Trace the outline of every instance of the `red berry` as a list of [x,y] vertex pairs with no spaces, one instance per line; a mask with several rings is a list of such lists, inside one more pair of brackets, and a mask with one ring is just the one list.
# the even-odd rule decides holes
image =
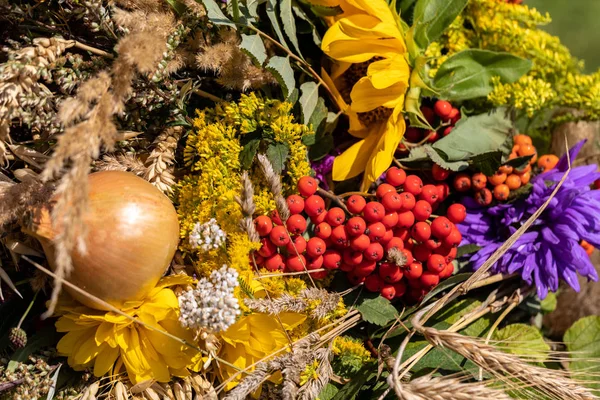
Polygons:
[[402,210],[400,211],[409,211],[413,209],[416,203],[416,199],[414,195],[412,193],[404,192],[400,194],[402,198]]
[[448,117],[449,118],[452,125],[454,125],[460,120],[461,116],[460,111],[456,108],[452,108],[452,109]]
[[414,216],[417,221],[424,221],[428,219],[431,215],[432,213],[432,208],[430,203],[424,200],[418,200],[413,210],[413,212]]
[[415,175],[411,175],[407,176],[406,180],[403,186],[405,192],[411,193],[415,196],[419,195],[421,193],[423,185],[421,178]]
[[413,212],[411,211],[406,211],[398,214],[398,221],[397,226],[399,227],[410,228],[415,222],[415,217]]
[[421,262],[427,262],[428,259],[432,252],[424,243],[416,245],[415,245],[412,250],[413,255],[415,259]]
[[453,184],[454,189],[459,192],[466,192],[470,190],[472,185],[471,177],[468,174],[464,173],[459,173],[454,177]]
[[306,260],[304,256],[302,255],[295,255],[287,258],[286,263],[286,267],[288,271],[293,272],[300,272],[305,270],[306,264]]
[[437,131],[430,131],[428,132],[427,141],[429,143],[433,143],[437,141],[440,137]]
[[375,261],[370,261],[365,259],[355,268],[354,273],[360,276],[367,276],[373,273],[376,269],[377,265]]
[[445,259],[447,263],[450,263],[456,258],[457,254],[457,247],[452,247],[450,251],[445,255]]
[[291,214],[300,214],[304,209],[304,200],[301,196],[294,194],[293,194],[289,196],[285,199]]
[[249,256],[250,265],[251,267],[255,267],[254,263],[257,266],[261,266],[264,264],[265,258],[261,256],[256,252],[257,253],[251,253]]
[[366,277],[365,281],[365,285],[366,289],[372,292],[378,292],[383,288],[384,284],[383,280],[382,280],[378,275],[374,274]]
[[404,242],[401,238],[397,237],[393,237],[386,245],[385,249],[389,252],[390,250],[394,248],[398,250],[400,250],[404,249]]
[[435,203],[438,199],[439,195],[439,193],[435,185],[428,184],[423,187],[422,191],[419,196],[420,199],[426,201],[431,204]]
[[353,250],[357,251],[361,251],[361,252],[367,249],[371,242],[368,236],[364,234],[363,233],[362,235],[355,237],[350,240],[350,246]]
[[363,210],[367,204],[365,198],[359,195],[351,195],[346,202],[346,205],[349,211],[354,214],[360,214]]
[[401,252],[405,259],[405,261],[404,265],[408,265],[412,263],[413,263],[414,259],[413,255],[411,251],[405,248],[406,249],[402,249]]
[[303,176],[305,177],[300,178],[298,182],[298,191],[302,196],[307,197],[315,194],[318,188],[318,183],[314,178],[307,176]]
[[305,201],[305,211],[307,215],[311,217],[315,217],[321,214],[325,209],[325,205],[324,201],[320,196],[316,195],[310,195]]
[[400,194],[395,192],[387,192],[381,200],[381,204],[383,205],[387,212],[398,211],[402,208],[402,198]]
[[443,134],[444,137],[450,134],[452,131],[454,127],[452,126],[448,126],[444,129]]
[[296,236],[286,245],[286,249],[289,254],[301,254],[305,251],[307,246],[307,242],[305,238],[302,236]]
[[277,246],[271,242],[269,238],[262,238],[261,241],[262,247],[258,250],[258,254],[261,256],[266,258],[271,256],[276,253],[277,249]]
[[396,295],[394,286],[390,284],[385,284],[380,291],[381,296],[389,300],[392,300],[395,296]]
[[401,269],[396,265],[392,263],[382,263],[379,267],[378,272],[380,276],[385,282],[392,283],[400,281],[403,277],[403,273]]
[[435,238],[432,237],[424,242],[425,245],[428,249],[433,250],[434,250],[440,247],[442,243],[439,239]]
[[314,238],[310,238],[308,242],[306,247],[307,253],[310,257],[317,257],[323,254],[324,254],[327,249],[327,247],[325,241],[318,237],[312,237]]
[[406,269],[404,273],[405,275],[408,279],[419,279],[423,272],[422,264],[419,262],[414,262],[410,264],[409,264],[407,269]]
[[[403,138],[407,141],[412,143],[416,143],[421,141],[423,137],[422,130],[418,128],[410,127],[408,127],[405,133]],[[386,181],[387,179],[387,174],[386,176]],[[393,167],[391,168],[395,168],[397,167]],[[388,183],[392,183],[390,182],[388,181]]]
[[384,250],[381,244],[379,243],[371,243],[368,247],[364,252],[363,254],[365,259],[372,261],[378,261],[382,259],[384,254]]
[[451,232],[454,225],[452,223],[448,218],[441,216],[436,218],[432,221],[431,228],[432,233],[436,238],[442,239],[448,236]]
[[447,247],[454,247],[459,245],[462,240],[462,236],[460,232],[457,228],[454,228],[451,232],[447,237],[443,239],[443,245]]
[[307,223],[306,219],[302,215],[296,214],[290,216],[286,222],[287,229],[291,234],[296,235],[302,234],[306,229]]
[[452,222],[456,224],[462,223],[465,220],[466,216],[466,207],[461,204],[457,203],[449,206],[446,215],[447,213],[447,218]]
[[387,170],[385,179],[387,183],[395,187],[402,185],[405,181],[406,179],[406,175],[405,171],[399,168],[395,167],[391,167],[391,168]]
[[275,254],[265,260],[264,265],[267,270],[272,271],[282,270],[285,268],[285,264],[281,255],[279,254]]
[[402,281],[392,284],[395,290],[395,297],[398,298],[402,297],[406,292],[407,287],[405,283]]
[[483,188],[475,193],[474,197],[476,202],[481,205],[484,206],[491,204],[492,200],[492,193],[489,189],[485,188]]
[[446,182],[435,185],[437,190],[438,190],[438,201],[444,201],[448,196],[450,192],[450,189],[448,184]]
[[348,246],[349,242],[348,241],[348,236],[347,234],[344,226],[341,225],[334,228],[333,227],[332,233],[330,239],[334,244],[335,245],[340,247],[344,247]]
[[271,231],[273,227],[273,224],[271,218],[267,217],[269,216],[259,216],[258,217],[254,219],[254,223],[256,230],[260,236],[267,236]]
[[434,287],[438,284],[440,279],[438,275],[438,274],[430,272],[431,271],[425,271],[420,277],[419,279],[424,288],[430,288]]
[[354,271],[356,265],[348,264],[343,258],[343,261],[339,268],[341,271],[348,272]]
[[438,274],[443,271],[447,264],[444,257],[442,255],[436,254],[431,254],[427,261],[427,269],[432,272],[436,274]]
[[409,234],[409,230],[407,228],[399,227],[393,230],[393,232],[395,237],[397,237],[401,239],[406,243],[410,236]]
[[445,120],[449,118],[452,109],[452,105],[447,101],[443,100],[438,100],[434,105],[434,112],[443,120]]
[[385,227],[389,229],[393,228],[397,225],[399,220],[398,213],[396,212],[388,212],[384,217],[381,222],[383,223]]
[[361,251],[357,251],[350,249],[346,249],[343,253],[343,262],[353,267],[359,265],[363,260],[363,254]]
[[327,223],[326,222],[322,222],[316,226],[314,231],[316,236],[322,239],[327,239],[331,236],[332,230],[331,226]]
[[382,222],[376,222],[374,223],[373,223],[368,226],[366,231],[365,231],[369,238],[371,242],[376,242],[380,241],[384,237],[386,233],[386,229]]
[[443,181],[447,179],[450,174],[450,171],[445,169],[434,163],[432,169],[432,171],[433,179],[437,181]]
[[322,268],[324,260],[323,256],[319,256],[314,258],[309,259],[306,265],[307,269],[309,270],[313,270]]
[[324,253],[323,258],[323,264],[324,268],[329,269],[337,269],[341,266],[342,262],[342,257],[340,252],[336,250],[328,250]]
[[325,221],[331,225],[332,227],[336,227],[344,223],[346,217],[344,212],[341,208],[337,207],[332,207],[327,213]]
[[421,112],[429,124],[433,124],[435,120],[435,114],[432,108],[425,106],[421,106],[420,109]]
[[270,217],[272,221],[275,225],[283,225],[283,223],[281,219],[277,210],[273,210],[270,215]]
[[290,238],[288,232],[287,232],[285,227],[281,226],[275,226],[271,231],[269,236],[271,241],[277,246],[285,246],[290,240]]
[[440,280],[441,279],[445,279],[451,276],[454,272],[454,265],[450,262],[451,263],[447,263],[443,271],[439,273]]
[[355,274],[351,272],[347,276],[348,279],[352,285],[358,285],[364,282],[365,280],[365,276],[360,276]]
[[328,212],[327,211],[323,211],[322,213],[316,216],[314,216],[310,217],[311,221],[314,225],[317,225],[323,222],[325,222],[326,217]]
[[348,220],[348,221],[345,226],[345,228],[348,234],[349,235],[353,237],[358,236],[364,233],[366,229],[366,223],[362,217],[353,217]]
[[383,238],[379,241],[381,244],[385,246],[394,236],[393,230],[389,229],[387,229],[385,234]]
[[375,222],[380,221],[384,218],[385,214],[385,209],[382,204],[378,202],[374,201],[367,203],[363,211],[364,219],[368,222]]
[[387,193],[396,193],[396,189],[395,187],[391,185],[386,183],[383,183],[378,186],[376,193],[377,198],[381,200]]

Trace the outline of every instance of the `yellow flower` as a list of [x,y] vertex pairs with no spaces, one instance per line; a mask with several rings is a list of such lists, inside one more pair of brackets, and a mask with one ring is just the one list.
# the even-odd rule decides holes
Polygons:
[[157,331],[165,332],[192,343],[194,339],[192,332],[178,324],[179,310],[178,299],[170,286],[194,283],[190,277],[182,275],[164,277],[144,300],[126,303],[121,311],[156,329],[150,329],[114,312],[98,311],[71,301],[63,301],[56,310],[60,317],[56,323],[57,332],[68,332],[57,344],[58,353],[68,357],[68,364],[76,370],[92,368],[95,376],[99,377],[111,372],[116,375],[123,366],[133,385],[151,379],[161,382],[169,382],[172,376],[184,377],[190,374],[188,370],[199,371],[204,361],[199,352]]
[[[325,80],[331,86],[341,110],[350,117],[350,133],[362,139],[335,159],[332,173],[333,179],[339,181],[354,177],[364,172],[362,191],[366,190],[391,164],[394,153],[404,134],[406,127],[402,112],[404,105],[404,99],[409,86],[410,70],[407,60],[407,51],[399,15],[390,8],[385,0],[348,0],[346,1],[360,11],[340,19],[328,29],[323,39],[322,48],[325,53],[339,63],[334,69],[331,77],[324,75]],[[344,96],[342,92],[351,88],[349,95]]]

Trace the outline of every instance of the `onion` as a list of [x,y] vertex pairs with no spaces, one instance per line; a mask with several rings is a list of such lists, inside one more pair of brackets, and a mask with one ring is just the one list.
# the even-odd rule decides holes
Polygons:
[[[76,250],[72,251],[73,270],[68,278],[69,282],[116,307],[122,306],[124,302],[142,299],[156,284],[169,265],[177,248],[179,237],[179,226],[176,212],[170,200],[153,185],[131,173],[118,171],[105,171],[90,174],[88,178],[89,208],[82,218],[88,229],[86,240],[87,252],[83,255]],[[54,269],[55,255],[52,240],[58,232],[52,225],[49,208],[39,208],[34,213],[32,234],[40,240],[50,266]],[[64,288],[76,299],[89,307],[106,310],[102,305],[66,287]]]

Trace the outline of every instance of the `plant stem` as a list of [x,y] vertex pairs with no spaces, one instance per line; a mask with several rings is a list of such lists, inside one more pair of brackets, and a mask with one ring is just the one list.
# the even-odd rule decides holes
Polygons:
[[28,307],[22,316],[17,325],[16,328],[19,329],[27,316],[36,300],[36,299],[39,292],[40,291],[35,292],[34,296]]
[[233,16],[234,21],[235,23],[239,23],[240,13],[239,7],[238,0],[232,0]]
[[348,214],[352,214],[341,199],[333,193],[320,188],[316,191],[320,196],[325,197],[331,200],[335,203],[341,208]]

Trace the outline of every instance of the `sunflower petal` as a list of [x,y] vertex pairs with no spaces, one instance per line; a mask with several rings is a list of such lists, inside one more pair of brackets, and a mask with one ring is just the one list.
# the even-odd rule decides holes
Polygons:
[[341,181],[355,177],[364,171],[371,155],[378,141],[378,136],[371,131],[366,138],[356,143],[334,159],[332,174],[332,179],[335,181]]
[[109,346],[108,344],[104,343],[101,348],[95,360],[94,369],[94,374],[96,377],[100,377],[104,375],[110,371],[118,357],[120,352],[118,348],[114,348]]
[[372,84],[375,89],[384,89],[399,83],[405,85],[404,92],[406,92],[410,76],[410,71],[409,66],[404,56],[399,55],[392,58],[376,61],[370,64],[368,68],[367,74],[370,79]]
[[407,83],[397,83],[385,89],[378,89],[374,87],[371,79],[367,77],[363,77],[355,84],[351,92],[352,104],[352,109],[357,112],[367,112],[381,106],[388,108],[396,108],[399,104],[402,108],[404,101],[404,97],[407,87]]

